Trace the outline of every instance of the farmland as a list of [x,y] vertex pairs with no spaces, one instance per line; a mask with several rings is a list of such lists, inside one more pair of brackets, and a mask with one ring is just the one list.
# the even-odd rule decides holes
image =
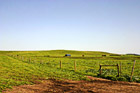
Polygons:
[[[53,50],[51,51],[1,51],[0,54],[0,91],[4,90],[7,88],[12,88],[12,86],[15,86],[27,84],[33,84],[40,81],[52,78],[61,80],[65,79],[70,80],[87,80],[88,82],[88,78],[85,76],[89,76],[100,77],[110,79],[116,81],[116,80],[123,81],[129,81],[130,79],[132,69],[134,61],[132,60],[136,60],[136,62],[133,76],[132,81],[136,82],[140,82],[140,56],[130,55],[121,55],[95,51],[80,51],[60,50]],[[103,67],[102,70],[102,75],[99,75],[99,67],[100,63],[102,65],[114,65],[118,64],[120,66],[121,63],[121,72],[119,77],[117,77],[118,72],[117,71],[116,67]],[[71,54],[71,57],[64,57],[65,54]],[[82,54],[83,55],[85,56],[83,58]],[[102,56],[102,55],[106,55],[107,56]],[[61,69],[60,67],[61,64]]]

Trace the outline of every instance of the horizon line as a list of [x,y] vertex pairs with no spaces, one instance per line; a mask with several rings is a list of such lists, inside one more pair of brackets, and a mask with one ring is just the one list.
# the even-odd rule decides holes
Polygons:
[[33,49],[26,50],[22,50],[14,49],[16,50],[10,49],[8,50],[0,50],[1,51],[46,51],[59,50],[63,50],[68,51],[66,50],[71,51],[85,51],[98,52],[103,52],[115,54],[139,54],[140,55],[139,53],[116,53],[103,51],[99,51],[87,50],[75,50],[63,49],[53,49],[49,50],[45,49],[47,50],[43,49],[42,50],[40,49],[35,49],[31,50]]

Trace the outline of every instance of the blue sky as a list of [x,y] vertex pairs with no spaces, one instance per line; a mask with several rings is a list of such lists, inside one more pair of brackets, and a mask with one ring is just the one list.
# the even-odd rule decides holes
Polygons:
[[140,0],[0,0],[0,50],[48,50],[61,49],[74,50],[103,51],[115,53],[140,53],[140,42],[139,44],[140,36]]

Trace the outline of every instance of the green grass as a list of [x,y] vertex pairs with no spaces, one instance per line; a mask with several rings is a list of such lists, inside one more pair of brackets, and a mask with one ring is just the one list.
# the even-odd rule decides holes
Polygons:
[[[136,60],[136,64],[135,69],[133,80],[134,81],[140,82],[140,56],[120,55],[113,54],[104,52],[92,51],[80,51],[60,50],[53,50],[51,51],[0,51],[0,91],[4,90],[6,88],[12,88],[12,86],[14,86],[26,84],[33,84],[44,79],[54,78],[56,79],[60,79],[81,80],[86,80],[86,75],[94,76],[98,77],[99,71],[99,64],[112,65],[120,64],[121,61],[122,63],[122,72],[120,77],[116,77],[117,73],[117,71],[116,67],[103,67],[102,73],[103,72],[101,77],[113,80],[128,81],[130,77],[133,64],[132,60]],[[73,56],[69,57],[62,57],[66,54],[70,54]],[[74,70],[74,60],[76,63],[76,73]],[[62,69],[60,69],[60,59],[62,62]],[[106,57],[102,57],[102,55],[106,55]],[[82,55],[86,55],[83,58]],[[29,59],[31,59],[30,61],[29,63]]]

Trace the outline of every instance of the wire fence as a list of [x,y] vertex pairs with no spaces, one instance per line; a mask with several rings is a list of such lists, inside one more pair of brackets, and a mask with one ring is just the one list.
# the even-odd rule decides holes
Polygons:
[[[130,78],[132,75],[132,67],[133,69],[133,78],[137,79],[138,81],[140,78],[140,60],[136,60],[136,63],[134,68],[133,65],[134,65],[134,61],[132,60],[115,60],[105,59],[107,60],[99,59],[78,59],[80,58],[76,59],[63,57],[59,58],[59,57],[54,58],[48,57],[42,57],[32,56],[34,57],[28,56],[12,55],[7,55],[9,56],[16,59],[20,60],[20,61],[32,64],[36,64],[36,65],[49,67],[54,68],[59,68],[65,70],[71,70],[82,74],[95,76],[99,74],[100,74],[100,65],[114,65],[118,64],[119,68],[119,76],[122,77]],[[118,69],[112,66],[106,66],[102,67],[102,75],[112,75],[117,76],[118,74]]]

